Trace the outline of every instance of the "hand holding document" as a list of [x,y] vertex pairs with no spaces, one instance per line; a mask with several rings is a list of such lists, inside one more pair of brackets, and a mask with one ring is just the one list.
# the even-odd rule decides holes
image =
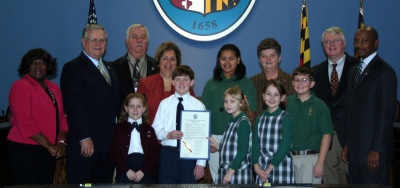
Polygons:
[[209,141],[207,138],[210,133],[210,111],[199,111],[183,110],[181,117],[181,130],[184,136],[180,140],[181,144],[180,145],[180,158],[196,160],[201,159],[209,159]]

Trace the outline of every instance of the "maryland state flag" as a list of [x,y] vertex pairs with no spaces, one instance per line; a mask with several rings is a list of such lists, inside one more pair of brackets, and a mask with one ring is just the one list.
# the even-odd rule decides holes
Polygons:
[[88,25],[93,24],[97,24],[97,18],[94,2],[94,0],[90,0],[89,12],[88,17]]
[[306,65],[306,66],[310,67],[311,63],[310,48],[309,41],[309,37],[308,22],[307,13],[308,13],[306,4],[305,0],[303,0],[302,11],[301,15],[300,28],[301,33],[300,46],[300,66]]
[[176,7],[180,9],[185,10],[201,13],[201,14],[205,15],[209,13],[217,12],[226,10],[230,10],[232,9],[239,4],[240,0],[194,0],[196,1],[190,0],[170,0],[171,3]]

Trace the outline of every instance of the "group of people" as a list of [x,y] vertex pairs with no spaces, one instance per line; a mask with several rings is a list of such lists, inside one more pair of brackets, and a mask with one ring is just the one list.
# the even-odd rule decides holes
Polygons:
[[61,89],[45,77],[56,74],[57,68],[56,59],[43,49],[33,49],[26,53],[22,59],[18,71],[22,78],[13,84],[9,96],[12,126],[8,138],[10,162],[15,184],[49,184],[53,182],[56,160],[65,156],[67,161],[67,180],[69,184],[94,183],[118,183],[154,184],[192,184],[204,177],[207,160],[184,160],[179,157],[179,144],[185,133],[180,130],[180,114],[182,110],[209,110],[211,114],[211,135],[207,138],[210,143],[210,157],[208,165],[214,183],[219,184],[291,184],[295,183],[328,184],[388,184],[388,175],[393,154],[393,135],[391,130],[395,112],[397,81],[396,73],[377,53],[379,41],[377,32],[374,28],[367,26],[357,30],[354,37],[354,48],[359,58],[354,58],[345,53],[346,41],[343,31],[337,27],[327,28],[322,35],[321,42],[328,59],[312,68],[303,66],[295,69],[292,74],[285,73],[279,66],[281,62],[281,46],[274,38],[267,38],[261,41],[257,48],[258,59],[262,72],[250,78],[246,77],[246,67],[241,57],[239,48],[233,44],[224,44],[218,52],[212,78],[207,81],[200,99],[196,98],[193,89],[195,73],[189,66],[181,64],[181,51],[174,42],[164,42],[157,48],[154,59],[147,54],[149,35],[146,27],[140,24],[133,24],[127,29],[125,42],[128,52],[116,61],[107,64],[103,59],[107,44],[107,32],[100,24],[90,24],[83,29],[81,41],[83,49],[81,55],[63,65],[60,81]]

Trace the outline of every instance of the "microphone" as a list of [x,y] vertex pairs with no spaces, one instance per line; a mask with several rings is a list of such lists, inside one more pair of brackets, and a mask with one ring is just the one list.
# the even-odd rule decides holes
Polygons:
[[220,112],[223,112],[224,110],[224,108],[220,108]]

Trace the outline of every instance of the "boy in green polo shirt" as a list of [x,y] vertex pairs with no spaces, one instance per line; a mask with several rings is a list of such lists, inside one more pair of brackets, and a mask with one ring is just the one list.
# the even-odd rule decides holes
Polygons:
[[331,140],[331,137],[334,132],[333,125],[331,119],[330,112],[326,104],[312,93],[311,89],[315,84],[313,72],[311,68],[304,66],[294,69],[292,76],[292,84],[296,93],[288,97],[286,111],[292,116],[294,124],[293,129],[292,149],[294,169],[295,169],[295,179],[296,183],[304,183],[321,184],[324,164]]

